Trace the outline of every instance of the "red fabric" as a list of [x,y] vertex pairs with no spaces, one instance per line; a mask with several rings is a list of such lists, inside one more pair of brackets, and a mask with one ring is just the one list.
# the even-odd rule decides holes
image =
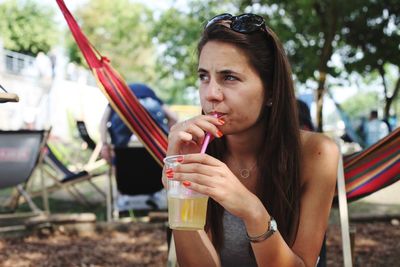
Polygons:
[[397,128],[386,137],[367,149],[356,154],[343,158],[344,162],[344,166],[346,189],[348,201],[353,201],[375,192],[399,180],[400,178],[400,128]]
[[344,167],[346,172],[346,180],[348,180],[352,177],[357,175],[361,173],[367,169],[371,168],[375,165],[381,161],[383,161],[388,157],[396,152],[398,152],[398,148],[394,147],[392,147],[392,148],[385,151],[379,155],[374,156],[373,158],[371,155],[369,160],[363,164],[359,164],[355,166],[351,166],[352,168],[351,168],[345,164],[344,163]]
[[76,42],[82,52],[84,57],[97,80],[100,88],[106,96],[114,110],[117,112],[126,124],[136,135],[147,149],[160,165],[163,165],[162,160],[165,156],[167,147],[167,137],[163,130],[157,124],[143,107],[116,70],[111,67],[109,59],[101,55],[88,40],[81,30],[76,21],[66,6],[63,0],[56,0],[66,20]]

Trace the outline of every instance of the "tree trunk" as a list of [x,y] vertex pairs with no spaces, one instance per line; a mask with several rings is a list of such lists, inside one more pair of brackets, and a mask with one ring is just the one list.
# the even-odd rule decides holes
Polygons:
[[387,119],[389,118],[390,114],[390,109],[393,102],[397,97],[399,93],[400,89],[400,78],[398,78],[396,83],[395,86],[393,93],[391,97],[387,97],[386,95],[386,101],[384,111],[384,118]]
[[322,71],[320,71],[319,75],[317,93],[316,100],[317,120],[317,131],[319,132],[323,132],[323,99],[325,91],[325,85],[326,77],[326,73]]
[[385,71],[383,65],[385,64],[382,64],[378,66],[378,70],[380,74],[382,79],[382,83],[384,90],[385,102],[384,119],[387,120],[389,116],[389,111],[390,107],[388,107],[389,100],[390,98],[388,95],[388,90],[385,77]]
[[337,1],[333,0],[330,4],[329,8],[326,10],[322,8],[320,3],[316,3],[314,7],[321,21],[322,29],[325,29],[324,34],[324,43],[321,52],[319,65],[318,69],[319,73],[318,83],[316,104],[317,110],[317,132],[323,132],[323,99],[325,91],[326,75],[328,71],[328,67],[327,64],[332,55],[333,51],[333,47],[332,43],[334,39],[337,29],[338,20],[338,16]]

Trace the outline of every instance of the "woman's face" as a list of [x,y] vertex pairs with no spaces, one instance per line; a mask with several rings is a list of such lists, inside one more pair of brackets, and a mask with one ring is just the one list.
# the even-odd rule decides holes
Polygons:
[[203,111],[207,114],[217,112],[226,123],[221,129],[225,135],[242,132],[254,126],[257,121],[264,106],[264,90],[261,79],[255,70],[249,63],[246,55],[240,48],[228,43],[213,41],[208,41],[201,51],[199,59],[198,74],[200,82],[200,98]]

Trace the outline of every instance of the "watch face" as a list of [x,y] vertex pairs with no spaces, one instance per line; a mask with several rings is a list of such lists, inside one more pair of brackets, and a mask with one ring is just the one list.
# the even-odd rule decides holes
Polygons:
[[273,231],[277,231],[277,224],[275,220],[273,218],[270,223],[270,230]]

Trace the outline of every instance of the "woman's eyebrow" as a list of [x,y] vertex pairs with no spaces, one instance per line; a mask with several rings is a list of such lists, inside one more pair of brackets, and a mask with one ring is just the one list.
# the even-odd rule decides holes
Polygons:
[[[240,75],[240,73],[232,70],[230,69],[224,69],[216,72],[220,75],[227,75],[231,74]],[[197,72],[200,73],[207,73],[209,72],[205,69],[201,68],[199,68]]]
[[208,73],[208,71],[202,68],[199,68],[197,72],[200,73]]
[[230,69],[223,69],[225,70],[221,70],[216,73],[220,74],[225,75],[231,74],[235,74],[238,75],[239,73],[234,71]]

